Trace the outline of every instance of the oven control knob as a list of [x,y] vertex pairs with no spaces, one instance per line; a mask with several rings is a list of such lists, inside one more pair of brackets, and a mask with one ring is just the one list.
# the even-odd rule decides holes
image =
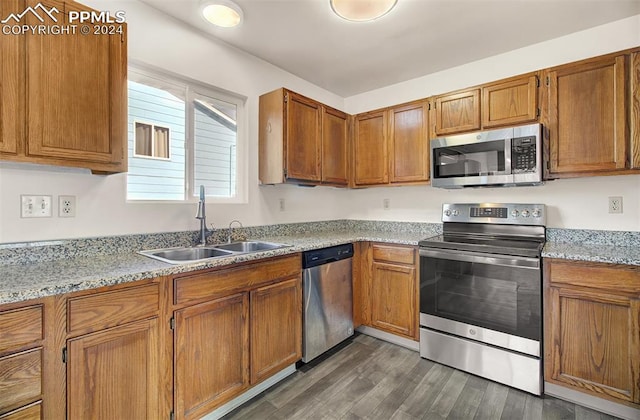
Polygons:
[[530,213],[528,209],[524,209],[521,213],[522,216],[526,218],[530,216]]
[[451,216],[452,212],[451,210],[447,209],[444,211],[444,215],[448,217]]
[[459,211],[454,209],[452,212],[453,217],[454,216],[458,216],[459,215]]
[[536,218],[542,217],[541,216],[541,210],[539,209],[534,209],[532,213],[532,216]]
[[519,216],[520,213],[519,212],[517,209],[514,209],[513,211],[512,209],[511,216],[515,218]]

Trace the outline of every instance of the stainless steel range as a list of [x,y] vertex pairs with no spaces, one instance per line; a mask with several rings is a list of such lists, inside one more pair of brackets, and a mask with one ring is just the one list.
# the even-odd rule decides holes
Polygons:
[[422,357],[444,364],[538,395],[542,394],[542,363],[541,359],[542,309],[541,287],[542,283],[541,253],[545,238],[545,206],[541,204],[510,204],[483,203],[479,204],[443,204],[443,234],[420,242],[420,353]]

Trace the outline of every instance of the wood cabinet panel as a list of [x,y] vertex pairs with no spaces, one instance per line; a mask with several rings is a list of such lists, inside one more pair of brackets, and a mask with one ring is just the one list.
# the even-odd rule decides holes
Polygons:
[[[127,76],[126,37],[122,35],[84,35],[79,33],[57,36],[28,36],[26,48],[29,59],[26,64],[27,84],[27,144],[26,155],[58,163],[64,162],[72,166],[84,166],[99,171],[112,172],[126,170],[127,116]],[[40,4],[48,8],[54,7],[66,16],[69,10],[93,11],[79,3],[53,0],[42,0]],[[28,15],[27,20],[29,24],[41,23],[32,15]],[[27,4],[34,6],[38,3],[34,0],[28,0]]]
[[42,305],[38,305],[25,308],[0,312],[0,354],[13,350],[19,350],[30,344],[37,343],[44,338],[43,323],[43,309]]
[[537,121],[537,96],[538,78],[534,74],[527,77],[523,77],[485,86],[482,89],[482,125],[483,129],[496,127]]
[[286,177],[299,180],[321,181],[321,165],[322,149],[321,124],[322,110],[320,104],[292,92],[286,92],[287,111],[286,118]]
[[413,339],[416,335],[416,328],[415,321],[417,312],[416,297],[415,268],[374,262],[370,291],[371,295],[371,325],[393,333],[406,336]]
[[640,51],[631,54],[630,61],[631,62],[630,69],[630,115],[629,120],[631,148],[631,168],[640,168]]
[[[18,150],[18,141],[24,138],[25,104],[25,81],[24,77],[25,51],[24,36],[12,35],[2,35],[0,39],[0,154],[5,153],[16,154]],[[0,4],[0,16],[6,17],[13,13],[21,13],[25,7],[23,0],[3,0]]]
[[386,184],[389,182],[388,159],[387,124],[386,113],[383,111],[357,115],[354,122],[355,126],[354,149],[354,184],[357,186],[362,186],[378,184]]
[[627,75],[626,67],[627,56],[622,55],[614,57],[606,57],[551,69],[546,73],[548,118],[550,177],[581,174],[596,174],[600,172],[626,169],[629,150],[626,125],[627,111],[627,102],[625,98]]
[[42,349],[32,350],[0,358],[0,414],[4,413],[40,399],[42,395]]
[[175,377],[176,419],[193,419],[202,417],[217,406],[231,399],[247,388],[249,383],[249,298],[246,292],[180,310],[175,312]]
[[331,108],[323,107],[322,124],[322,181],[329,184],[344,185],[348,185],[348,152],[349,148],[348,125],[347,114]]
[[0,415],[0,420],[39,420],[43,418],[42,413],[42,405],[40,402],[33,404],[6,414],[7,415]]
[[90,332],[115,326],[146,318],[157,316],[159,308],[159,284],[151,284],[143,286],[69,299],[67,304],[68,316],[67,328],[69,333],[73,334]]
[[192,274],[175,278],[174,283],[174,304],[194,303],[226,294],[257,287],[281,278],[288,278],[299,275],[301,271],[301,258],[299,254],[291,256],[267,260],[256,266],[241,266],[234,268]]
[[404,247],[393,245],[387,245],[375,244],[372,246],[373,258],[374,261],[383,262],[388,262],[412,265],[415,263],[415,251],[413,247]]
[[391,161],[390,183],[403,182],[428,181],[430,169],[429,164],[428,121],[428,101],[422,101],[409,105],[396,107],[389,109],[390,137],[390,142],[389,146]]
[[250,295],[251,351],[251,383],[256,384],[301,359],[302,355],[302,298],[301,281],[299,277],[252,291]]
[[443,135],[463,132],[468,131],[479,130],[481,126],[480,111],[480,89],[471,89],[471,90],[442,95],[435,97],[435,133],[438,135]]
[[[545,269],[545,380],[584,392],[619,402],[634,404],[640,403],[640,284],[637,267],[592,263],[585,266],[580,262],[557,260],[547,260]],[[634,275],[635,289],[623,286],[629,283]],[[607,286],[597,285],[598,280]],[[616,285],[622,285],[622,290],[617,289]]]
[[72,339],[68,341],[67,380],[68,416],[72,419],[88,418],[97,419],[133,418],[138,419],[150,419],[159,418],[159,398],[161,390],[161,382],[159,358],[159,335],[158,318],[136,322]]

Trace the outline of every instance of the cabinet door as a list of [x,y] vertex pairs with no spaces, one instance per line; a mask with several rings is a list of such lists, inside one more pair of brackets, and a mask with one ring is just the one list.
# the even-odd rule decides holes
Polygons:
[[626,56],[618,56],[592,60],[579,64],[573,64],[550,70],[545,79],[548,101],[548,138],[550,154],[550,177],[558,177],[592,173],[596,176],[598,172],[625,169],[629,150],[626,126],[627,104],[625,98]]
[[550,287],[547,292],[547,302],[549,315],[546,320],[547,336],[545,344],[552,347],[546,352],[545,369],[545,378],[599,396],[613,398],[636,403],[640,403],[640,383],[638,379],[640,374],[640,301],[611,293],[581,289]]
[[640,168],[640,51],[632,53],[630,59],[631,63],[630,86],[630,124],[631,162],[631,167],[635,169]]
[[359,186],[381,184],[385,184],[389,183],[388,167],[387,128],[387,124],[384,111],[380,111],[358,115],[355,119],[354,160],[354,185]]
[[390,144],[391,172],[390,179],[391,183],[425,181],[429,180],[429,145],[427,135],[428,103],[424,101],[415,104],[394,108],[389,111],[390,121]]
[[[127,76],[126,37],[120,34],[107,35],[81,34],[78,27],[78,33],[52,36],[48,35],[31,35],[27,37],[27,96],[29,100],[27,106],[27,156],[62,160],[76,166],[85,166],[98,171],[111,171],[126,170],[127,124],[126,80]],[[68,24],[68,10],[92,11],[78,3],[53,0],[28,0],[28,4],[34,7],[39,4],[49,9],[54,7],[59,11],[58,24]],[[28,21],[33,25],[40,23],[33,14],[29,14]]]
[[154,318],[129,324],[68,340],[67,377],[68,418],[73,419],[114,419],[118,418],[153,419],[159,418],[159,397],[161,390],[161,378],[159,358],[160,350],[158,320]]
[[374,262],[372,268],[372,276],[369,291],[371,299],[371,322],[372,326],[388,332],[401,335],[414,339],[417,331],[416,322],[417,317],[415,268],[391,264]]
[[321,126],[321,104],[292,92],[287,92],[286,97],[287,104],[286,127],[286,176],[290,179],[316,181],[321,181],[321,155],[322,151]]
[[[25,117],[24,110],[25,101],[24,88],[25,84],[24,73],[24,35],[6,35],[0,36],[0,153],[7,153],[16,154],[18,150],[18,141],[24,138]],[[20,13],[25,9],[23,0],[3,0],[0,4],[0,16],[5,17],[13,13]]]
[[323,107],[322,128],[322,182],[339,185],[348,185],[348,133],[347,114],[340,111],[329,108]]
[[481,126],[480,113],[480,89],[473,89],[468,91],[438,96],[435,99],[435,131],[436,135],[445,135],[475,130],[479,130]]
[[302,357],[302,299],[301,282],[299,278],[295,278],[251,291],[250,304],[251,330],[251,383],[255,384],[265,379],[298,360]]
[[249,322],[248,318],[249,302],[247,293],[241,293],[180,310],[175,312],[175,411],[177,419],[195,419],[201,417],[245,390],[249,384]]
[[520,77],[520,78],[482,87],[482,123],[483,129],[501,126],[519,124],[536,121],[538,116],[537,94],[538,80],[537,76],[533,75],[526,77]]

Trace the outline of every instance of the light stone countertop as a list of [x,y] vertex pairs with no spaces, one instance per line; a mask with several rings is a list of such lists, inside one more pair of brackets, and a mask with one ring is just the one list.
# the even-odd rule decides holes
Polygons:
[[288,244],[292,247],[212,259],[205,262],[175,265],[166,263],[132,252],[59,259],[55,260],[22,264],[0,265],[0,304],[10,303],[136,281],[155,277],[229,265],[237,263],[290,254],[347,243],[362,241],[384,242],[398,244],[417,245],[418,241],[426,237],[424,232],[408,233],[404,232],[356,231],[343,232],[337,231],[253,238],[267,241]]
[[568,243],[547,242],[542,253],[543,258],[555,258],[580,261],[622,264],[640,266],[640,246],[625,246],[605,244],[590,244]]
[[[0,264],[0,304],[15,302],[136,281],[144,279],[224,266],[247,261],[257,260],[359,241],[383,242],[396,244],[417,245],[420,240],[440,233],[440,226],[436,224],[418,224],[385,222],[332,221],[263,227],[249,230],[249,238],[292,245],[286,248],[212,259],[205,262],[173,265],[140,255],[133,250],[150,249],[149,243],[162,244],[154,248],[184,245],[192,240],[193,232],[152,235],[158,242],[146,242],[146,234],[128,237],[100,238],[72,241],[56,241],[55,246],[35,244],[3,245],[0,249],[0,257],[11,263]],[[572,260],[635,265],[640,266],[640,232],[617,232],[559,229],[547,229],[548,240],[542,254],[543,258],[559,258]],[[307,232],[307,225],[322,225],[324,230]],[[93,248],[101,250],[94,255]]]

